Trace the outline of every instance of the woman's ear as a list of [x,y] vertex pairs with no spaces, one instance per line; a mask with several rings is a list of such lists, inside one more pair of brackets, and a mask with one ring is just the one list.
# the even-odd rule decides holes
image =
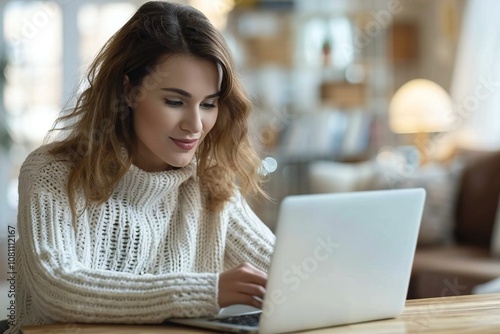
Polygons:
[[132,86],[129,79],[127,75],[124,75],[123,84],[123,88],[125,101],[128,107],[133,108],[133,101],[131,91],[132,93]]

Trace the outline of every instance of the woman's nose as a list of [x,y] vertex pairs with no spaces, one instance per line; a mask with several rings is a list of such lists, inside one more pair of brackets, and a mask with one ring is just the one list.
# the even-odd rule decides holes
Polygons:
[[192,108],[186,113],[181,125],[181,129],[187,131],[191,133],[198,133],[202,131],[202,116],[200,108],[198,106]]

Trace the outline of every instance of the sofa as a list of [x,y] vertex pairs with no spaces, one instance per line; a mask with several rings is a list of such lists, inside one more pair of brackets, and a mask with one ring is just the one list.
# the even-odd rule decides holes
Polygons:
[[[418,167],[410,172],[401,172],[412,168],[396,166],[381,165],[380,161],[369,161],[353,164],[325,161],[311,164],[309,171],[311,192],[318,193],[400,188],[421,187],[427,189],[427,195],[407,299],[449,296],[471,294],[477,286],[500,277],[500,257],[493,256],[490,247],[499,200],[500,188],[500,152],[479,152],[461,150],[455,157],[452,163],[430,164]],[[392,161],[400,161],[400,159],[388,159]]]
[[500,257],[493,256],[491,245],[499,203],[500,185],[500,152],[463,152],[459,155],[464,159],[464,166],[458,178],[458,185],[455,193],[451,242],[426,246],[418,246],[415,256],[410,286],[408,294],[408,299],[471,294],[475,288],[480,284],[488,282],[500,277]]

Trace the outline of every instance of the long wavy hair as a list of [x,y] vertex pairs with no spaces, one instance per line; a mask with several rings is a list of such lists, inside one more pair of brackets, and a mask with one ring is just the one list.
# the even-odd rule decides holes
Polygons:
[[[67,189],[73,217],[76,217],[76,193],[81,192],[86,202],[102,203],[109,199],[114,189],[130,166],[136,141],[133,125],[133,114],[125,102],[124,79],[127,75],[133,87],[139,87],[144,79],[165,55],[174,54],[190,55],[211,61],[218,65],[222,71],[221,94],[218,104],[219,110],[217,121],[196,151],[197,167],[197,176],[207,191],[208,210],[219,212],[238,186],[243,195],[254,193],[264,194],[260,186],[259,169],[260,159],[249,138],[248,121],[251,105],[236,74],[230,53],[222,36],[202,13],[192,7],[160,1],[144,3],[125,25],[113,35],[100,51],[91,65],[87,76],[88,86],[78,98],[75,106],[56,120],[53,130],[61,130],[68,135],[51,144],[51,153],[67,157],[72,163],[67,185]],[[124,147],[128,154],[124,154]]]

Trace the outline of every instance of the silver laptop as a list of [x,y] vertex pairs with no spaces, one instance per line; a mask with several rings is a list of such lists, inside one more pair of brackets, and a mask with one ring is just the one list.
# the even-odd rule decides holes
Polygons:
[[[168,319],[172,322],[228,332],[272,334],[362,322],[396,317],[403,311],[405,303],[426,192],[422,189],[404,189],[345,193],[288,196],[281,204],[276,233],[277,239],[268,278],[262,311],[245,306],[237,306],[223,310],[216,318],[192,319]],[[239,311],[249,311],[243,314],[234,314],[235,309]]]

